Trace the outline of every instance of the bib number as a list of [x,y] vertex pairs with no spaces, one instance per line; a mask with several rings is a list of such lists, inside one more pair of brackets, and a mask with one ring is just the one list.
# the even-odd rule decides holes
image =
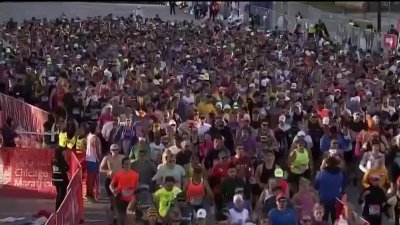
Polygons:
[[80,114],[80,112],[79,108],[74,108],[73,110],[73,114],[76,115]]
[[123,189],[122,192],[122,196],[124,197],[128,197],[132,196],[134,192],[133,189],[129,188],[125,189]]
[[370,205],[369,208],[369,214],[372,215],[380,215],[380,206],[378,205]]
[[193,206],[198,206],[202,205],[202,198],[190,198],[190,204]]
[[57,166],[52,166],[53,172],[55,173],[59,172],[59,167]]

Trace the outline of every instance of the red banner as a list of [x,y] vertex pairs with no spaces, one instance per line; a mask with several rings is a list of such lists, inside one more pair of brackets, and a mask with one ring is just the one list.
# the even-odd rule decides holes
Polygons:
[[[51,179],[52,174],[51,167],[51,160],[54,156],[54,150],[50,149],[10,148],[3,148],[0,152],[0,196],[4,196],[20,198],[54,198],[56,194]],[[72,183],[75,174],[80,170],[78,179],[82,179],[81,161],[84,159],[84,154],[79,155],[82,159],[78,160],[75,155],[68,151],[66,155],[66,159],[69,164],[71,181]],[[79,192],[82,194],[82,187]],[[82,185],[82,181],[80,181],[80,185]]]
[[71,154],[72,159],[71,163],[72,167],[78,166],[77,169],[70,182],[67,188],[68,192],[63,202],[56,213],[56,217],[57,225],[78,225],[83,218],[83,207],[82,184],[82,170],[79,165],[78,161],[74,154]]
[[54,156],[54,150],[48,149],[2,149],[0,152],[0,172],[1,176],[0,183],[0,196],[31,198],[55,198],[55,189],[52,185],[51,179],[52,175],[51,166],[51,160]]
[[49,113],[39,108],[29,104],[23,101],[4,94],[0,94],[0,100],[2,108],[2,124],[9,117],[13,118],[18,125],[22,127],[25,131],[42,133],[44,130],[43,124],[47,121]]
[[56,218],[56,214],[54,213],[50,215],[50,216],[47,220],[45,224],[46,225],[56,225],[57,223]]
[[84,208],[83,204],[82,175],[82,168],[81,168],[78,160],[74,154],[71,154],[73,159],[71,161],[71,165],[75,166],[76,171],[74,175],[72,177],[69,184],[67,189],[71,191],[72,193],[69,200],[70,201],[72,202],[74,216],[75,217],[71,218],[74,223],[72,224],[79,224],[80,221],[83,217],[83,212]]
[[383,40],[383,44],[385,48],[391,50],[395,50],[397,46],[397,40],[398,40],[396,35],[392,34],[384,34]]
[[[336,219],[338,220],[342,214],[344,217],[344,207],[346,203],[339,199],[337,199],[336,210]],[[369,225],[369,222],[367,221],[356,213],[356,212],[353,211],[355,219],[356,225]]]
[[73,194],[71,190],[70,189],[67,193],[63,202],[56,213],[56,217],[57,225],[74,225],[79,223],[73,223],[75,215],[74,214],[74,207],[72,199],[73,198]]

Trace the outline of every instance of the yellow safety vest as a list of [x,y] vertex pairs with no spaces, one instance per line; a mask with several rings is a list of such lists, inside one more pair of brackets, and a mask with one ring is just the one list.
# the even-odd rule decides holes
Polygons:
[[86,139],[87,138],[77,138],[76,141],[76,148],[78,151],[82,151],[85,150],[86,146],[85,147]]
[[313,34],[314,32],[315,34],[315,28],[313,27],[309,27],[308,32],[309,33]]
[[67,141],[67,133],[65,132],[60,132],[59,135],[59,141],[58,145],[61,147],[66,147]]
[[77,139],[75,135],[73,138],[69,139],[66,140],[66,147],[69,149],[73,149],[77,141]]

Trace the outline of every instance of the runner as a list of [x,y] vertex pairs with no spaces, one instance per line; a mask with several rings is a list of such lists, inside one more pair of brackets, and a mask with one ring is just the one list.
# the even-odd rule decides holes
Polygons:
[[129,158],[125,157],[122,160],[122,170],[115,173],[114,177],[112,179],[109,187],[111,191],[114,195],[115,200],[115,204],[118,218],[118,225],[131,224],[133,221],[126,221],[127,214],[127,210],[129,206],[134,204],[135,200],[135,191],[138,186],[139,182],[139,174],[133,170],[130,169],[130,162]]
[[87,137],[86,156],[85,158],[86,162],[87,175],[86,182],[86,197],[89,201],[93,202],[95,201],[94,190],[95,185],[97,181],[97,177],[99,170],[99,160],[100,160],[102,156],[101,151],[101,145],[100,140],[96,134],[95,133],[95,127],[91,125],[89,133]]
[[164,180],[163,186],[154,193],[154,200],[160,216],[165,219],[167,215],[169,210],[174,206],[174,201],[178,193],[182,191],[179,187],[175,186],[176,182],[174,177],[170,176],[166,176]]
[[122,166],[121,162],[125,155],[119,154],[119,146],[116,144],[112,144],[110,148],[110,150],[111,154],[104,157],[101,162],[100,167],[100,172],[102,173],[106,173],[107,177],[105,181],[105,189],[110,200],[110,206],[111,214],[112,218],[109,218],[115,222],[112,223],[116,223],[116,216],[117,216],[114,210],[116,208],[114,195],[110,188],[110,185],[112,180],[116,173],[122,170]]

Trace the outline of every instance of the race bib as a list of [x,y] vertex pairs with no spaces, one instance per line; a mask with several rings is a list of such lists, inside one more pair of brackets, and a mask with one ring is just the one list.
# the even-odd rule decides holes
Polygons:
[[372,215],[380,215],[380,205],[370,205],[369,208],[369,214]]
[[240,188],[235,188],[234,192],[237,193],[244,193],[244,188],[238,187]]
[[190,200],[189,200],[191,205],[194,206],[198,206],[202,205],[202,198],[198,197],[196,198],[190,198]]
[[304,164],[306,165],[301,165],[299,168],[300,172],[303,173],[308,170],[308,165]]
[[80,112],[79,108],[74,108],[73,111],[74,116],[75,115],[79,115],[80,113]]
[[133,195],[134,191],[134,189],[130,188],[125,188],[127,189],[123,189],[122,192],[122,196],[125,197],[129,197]]
[[59,172],[59,167],[57,166],[52,166],[53,170],[53,173],[55,173]]

